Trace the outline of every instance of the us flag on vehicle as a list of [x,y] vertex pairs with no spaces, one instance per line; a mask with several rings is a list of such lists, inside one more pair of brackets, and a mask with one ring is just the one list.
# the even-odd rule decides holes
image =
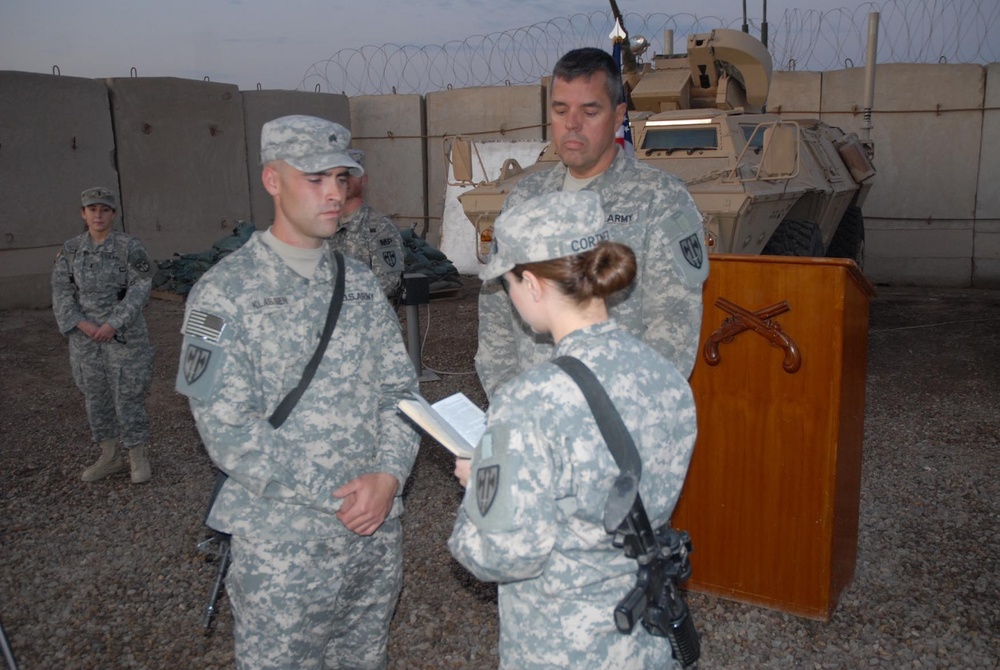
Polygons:
[[[626,105],[626,109],[622,124],[616,131],[615,140],[623,149],[628,156],[634,156],[635,152],[630,127],[630,122]],[[615,31],[610,35],[613,40],[613,56],[620,73],[622,68],[622,60],[621,51],[625,33],[616,19]],[[624,82],[623,84],[623,94],[624,92]]]

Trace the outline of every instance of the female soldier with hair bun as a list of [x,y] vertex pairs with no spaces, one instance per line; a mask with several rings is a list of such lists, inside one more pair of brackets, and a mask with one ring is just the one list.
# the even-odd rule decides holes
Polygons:
[[[675,667],[669,642],[638,626],[628,635],[617,632],[613,609],[635,584],[637,562],[624,556],[604,527],[604,506],[619,469],[578,386],[562,369],[548,361],[527,370],[500,387],[489,406],[487,430],[470,460],[458,460],[455,474],[467,489],[448,544],[455,558],[481,580],[499,582],[501,669],[581,668],[622,670]],[[607,302],[628,290],[636,274],[636,259],[630,247],[610,241],[599,196],[591,191],[553,193],[534,198],[504,212],[496,222],[492,255],[482,275],[483,280],[501,277],[515,309],[533,333],[550,333],[556,345],[554,356],[573,356],[590,367],[620,413],[642,459],[641,496],[654,529],[668,521],[681,490],[696,436],[695,406],[687,381],[669,361],[608,318]]]

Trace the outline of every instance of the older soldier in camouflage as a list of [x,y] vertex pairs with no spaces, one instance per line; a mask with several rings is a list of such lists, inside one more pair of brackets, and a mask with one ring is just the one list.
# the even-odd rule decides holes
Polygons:
[[[621,126],[626,109],[620,75],[612,57],[600,49],[587,48],[570,51],[558,61],[553,72],[549,100],[552,134],[561,162],[549,170],[531,174],[518,183],[507,198],[504,208],[514,207],[535,196],[551,192],[585,190],[597,193],[601,197],[611,238],[632,248],[638,260],[636,282],[609,301],[612,316],[626,329],[672,361],[686,378],[692,371],[698,344],[702,312],[701,287],[708,274],[708,258],[704,251],[702,219],[690,194],[678,178],[628,157],[615,141],[615,131]],[[475,363],[482,385],[490,397],[506,381],[521,371],[552,356],[552,338],[534,335],[515,314],[498,280],[483,282],[479,303],[479,342]]]
[[[361,176],[349,176],[347,193],[338,230],[330,239],[333,248],[367,264],[378,278],[386,296],[392,298],[399,292],[404,264],[404,255],[402,239],[398,228],[390,217],[375,210],[363,199],[368,179],[368,173]],[[361,150],[349,149],[348,154],[365,169],[365,154]]]
[[333,293],[338,264],[325,240],[335,231],[345,195],[348,171],[361,174],[362,168],[345,152],[351,134],[339,124],[309,116],[286,116],[263,124],[261,142],[262,182],[275,201],[275,222],[207,272],[190,293],[182,330],[184,338],[176,388],[188,398],[207,453],[228,477],[210,511],[208,525],[231,535],[232,565],[225,581],[234,612],[237,667],[247,670],[345,668],[385,668],[388,628],[402,583],[401,494],[416,454],[419,438],[396,411],[397,401],[418,389],[414,369],[403,344],[399,324],[373,273],[360,261],[344,257],[345,289],[341,314],[315,375],[286,420],[276,430],[268,420],[280,402],[298,383],[318,344]]
[[[604,506],[619,470],[580,389],[568,375],[553,363],[541,363],[515,377],[495,392],[487,415],[488,427],[470,462],[458,460],[455,474],[468,486],[448,544],[455,558],[482,580],[499,582],[500,668],[522,670],[575,668],[621,670],[676,667],[668,640],[637,626],[629,636],[617,631],[613,609],[635,584],[637,562],[624,556],[604,527]],[[668,521],[682,487],[696,435],[696,416],[690,387],[675,366],[608,316],[605,298],[629,283],[635,275],[635,257],[626,246],[606,241],[614,236],[595,192],[547,194],[507,209],[496,222],[494,251],[482,277],[491,281],[502,276],[514,306],[533,330],[553,335],[556,355],[574,356],[591,368],[609,395],[634,440],[642,460],[640,492],[654,528]]]
[[154,350],[142,312],[149,300],[153,270],[145,249],[139,239],[112,229],[118,206],[114,195],[108,188],[94,187],[81,193],[81,214],[87,226],[87,231],[66,241],[57,257],[52,274],[53,309],[60,332],[68,337],[72,372],[76,384],[84,394],[93,441],[101,446],[101,456],[81,474],[84,481],[92,482],[126,469],[121,444],[128,453],[132,482],[141,484],[152,478],[148,455],[151,428],[144,400],[151,381]]

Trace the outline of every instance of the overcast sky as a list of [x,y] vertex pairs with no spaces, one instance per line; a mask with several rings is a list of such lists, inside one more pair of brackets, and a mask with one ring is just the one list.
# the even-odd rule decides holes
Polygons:
[[[63,76],[96,77],[129,77],[133,66],[140,77],[169,76],[237,84],[241,88],[296,89],[309,66],[329,58],[341,49],[384,44],[433,45],[524,27],[542,21],[583,13],[608,11],[607,0],[375,0],[342,2],[335,0],[0,0],[0,69],[50,73],[56,65]],[[627,14],[688,12],[703,17],[741,18],[743,3],[738,0],[702,0],[696,3],[668,3],[661,0],[618,0],[619,8]],[[786,9],[856,8],[867,3],[855,0],[772,0],[768,5],[768,22],[774,27]],[[746,1],[749,18],[760,21],[762,0]]]

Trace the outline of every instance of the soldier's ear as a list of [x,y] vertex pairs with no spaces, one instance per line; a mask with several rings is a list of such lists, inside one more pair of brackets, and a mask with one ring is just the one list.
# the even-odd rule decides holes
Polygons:
[[524,284],[529,294],[535,302],[538,302],[541,296],[541,283],[537,276],[530,271],[525,270],[522,274],[521,280]]
[[277,195],[279,191],[279,184],[280,176],[275,168],[270,164],[264,166],[261,177],[263,186],[268,193],[273,196]]

